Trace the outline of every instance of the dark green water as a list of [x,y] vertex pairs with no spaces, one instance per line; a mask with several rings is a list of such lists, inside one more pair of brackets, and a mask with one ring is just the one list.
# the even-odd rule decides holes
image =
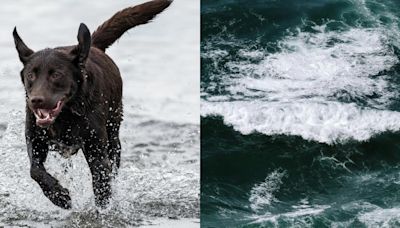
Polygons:
[[400,2],[393,0],[384,1],[360,0],[289,0],[251,1],[228,0],[218,1],[204,0],[202,4],[202,37],[201,41],[202,61],[201,93],[202,105],[201,141],[202,155],[201,215],[202,227],[400,227],[400,77],[399,24]]

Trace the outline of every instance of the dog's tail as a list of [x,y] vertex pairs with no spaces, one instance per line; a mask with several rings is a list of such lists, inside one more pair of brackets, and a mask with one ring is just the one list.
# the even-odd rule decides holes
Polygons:
[[147,23],[171,4],[173,0],[153,0],[148,2],[138,5],[124,9],[118,12],[100,26],[97,29],[92,35],[92,46],[96,47],[101,50],[104,51],[123,35],[124,32],[135,26]]

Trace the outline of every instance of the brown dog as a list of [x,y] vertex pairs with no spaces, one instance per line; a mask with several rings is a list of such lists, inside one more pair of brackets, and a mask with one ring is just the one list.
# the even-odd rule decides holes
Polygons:
[[103,207],[107,204],[111,195],[110,183],[112,170],[116,171],[119,166],[121,148],[119,138],[119,129],[122,118],[122,81],[118,68],[112,60],[105,54],[105,50],[128,30],[133,27],[148,22],[170,5],[171,0],[155,0],[122,10],[105,22],[91,36],[87,26],[81,23],[78,33],[78,45],[45,49],[35,52],[26,46],[14,28],[13,34],[15,43],[20,59],[24,66],[21,72],[21,79],[24,85],[26,93],[26,136],[27,148],[31,165],[30,170],[31,177],[39,184],[45,195],[56,205],[66,209],[71,208],[71,201],[68,190],[62,187],[55,178],[48,174],[44,166],[49,148],[58,150],[65,156],[69,156],[82,149],[91,171],[96,205]]

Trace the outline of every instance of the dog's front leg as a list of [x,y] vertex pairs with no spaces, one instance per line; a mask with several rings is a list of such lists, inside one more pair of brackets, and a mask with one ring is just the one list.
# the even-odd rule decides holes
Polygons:
[[85,144],[84,154],[92,174],[93,189],[95,197],[96,206],[105,207],[108,203],[111,196],[111,173],[112,169],[110,160],[107,153],[107,138],[97,135],[91,137]]
[[31,165],[30,170],[30,174],[33,179],[38,183],[42,190],[45,196],[54,204],[65,209],[71,209],[71,199],[69,195],[69,191],[61,186],[56,179],[49,174],[44,167],[44,163],[47,157],[48,150],[48,146],[43,137],[32,137],[32,135],[28,133],[27,138],[27,142],[28,152],[30,160]]

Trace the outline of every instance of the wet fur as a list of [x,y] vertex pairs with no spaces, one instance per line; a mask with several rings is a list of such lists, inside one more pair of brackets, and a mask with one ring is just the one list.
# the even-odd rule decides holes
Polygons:
[[[32,177],[40,186],[47,197],[56,205],[66,209],[71,208],[71,200],[68,190],[62,187],[56,179],[46,172],[44,164],[50,147],[57,149],[67,148],[70,153],[76,153],[78,148],[82,149],[91,171],[96,205],[103,207],[107,205],[111,196],[111,190],[110,183],[113,170],[117,170],[120,164],[120,156],[121,148],[119,138],[119,130],[122,119],[122,80],[117,66],[104,52],[111,45],[127,30],[137,25],[146,23],[170,5],[171,1],[165,0],[155,0],[133,7],[127,8],[117,13],[97,29],[91,36],[87,27],[83,24],[79,27],[78,36],[78,45],[46,49],[36,52],[28,48],[19,36],[15,28],[13,33],[15,44],[21,61],[24,65],[21,75],[21,79],[25,87],[27,103],[26,114],[26,142],[31,165],[30,172]],[[37,126],[35,116],[32,110],[36,108],[54,108],[55,98],[59,99],[64,96],[66,101],[62,110],[53,124],[45,128]],[[54,67],[65,77],[61,80],[54,79],[50,80]],[[32,103],[32,97],[37,95],[45,98],[45,102],[38,104]],[[31,74],[35,70],[35,80],[30,80],[27,75]]]

